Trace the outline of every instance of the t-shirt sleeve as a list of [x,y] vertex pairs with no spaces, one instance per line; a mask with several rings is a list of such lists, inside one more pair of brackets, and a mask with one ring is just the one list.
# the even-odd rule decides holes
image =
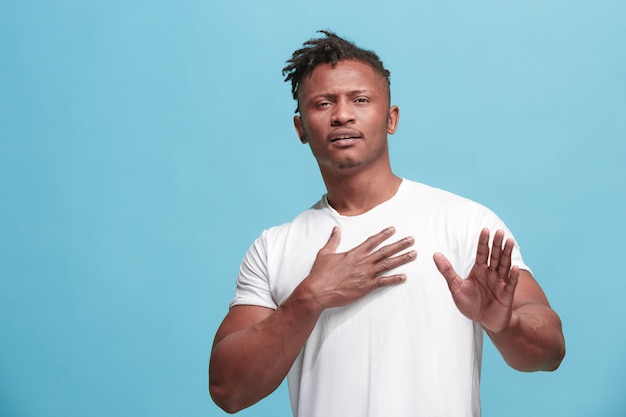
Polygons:
[[479,234],[483,228],[488,228],[490,233],[490,248],[497,230],[501,230],[505,232],[504,241],[509,238],[513,238],[515,243],[512,254],[511,264],[529,272],[532,274],[531,270],[525,263],[522,257],[520,247],[512,233],[503,221],[492,211],[482,206],[478,206],[483,210],[479,221],[471,223],[468,228],[471,232],[466,234],[467,242],[467,246],[471,250],[466,254],[469,258],[470,262],[466,263],[466,269],[463,276],[467,276],[475,261]]
[[264,232],[249,248],[242,262],[237,280],[236,293],[234,298],[231,302],[229,307],[231,308],[236,305],[250,305],[259,306],[276,309],[277,307],[271,292],[269,281],[267,255],[267,242],[266,238],[267,232]]

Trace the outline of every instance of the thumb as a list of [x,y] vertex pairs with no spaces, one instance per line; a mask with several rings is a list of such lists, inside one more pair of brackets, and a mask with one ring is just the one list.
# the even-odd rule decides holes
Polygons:
[[320,249],[320,253],[335,253],[338,247],[340,242],[341,234],[340,229],[335,225],[332,230],[329,238],[326,244]]
[[433,255],[433,259],[437,268],[442,275],[446,280],[451,291],[456,285],[458,285],[457,281],[459,278],[457,274],[449,261],[442,253],[436,253]]

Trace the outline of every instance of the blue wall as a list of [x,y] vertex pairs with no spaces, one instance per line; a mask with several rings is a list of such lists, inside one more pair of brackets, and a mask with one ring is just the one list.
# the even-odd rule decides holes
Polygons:
[[[293,103],[280,71],[291,52],[324,27],[378,52],[392,72],[393,102],[401,107],[400,129],[391,139],[392,164],[399,175],[454,191],[493,208],[515,232],[525,257],[564,322],[569,354],[557,373],[522,374],[508,369],[490,344],[486,346],[482,387],[484,416],[613,416],[626,414],[626,360],[624,244],[626,173],[626,3],[619,1],[400,1],[194,1],[25,1],[0,3],[0,416],[222,416],[207,394],[206,370],[212,338],[232,296],[239,262],[250,243],[264,228],[287,221],[325,192],[309,150],[300,144],[292,128]],[[284,386],[279,392],[239,415],[260,417],[291,415]]]

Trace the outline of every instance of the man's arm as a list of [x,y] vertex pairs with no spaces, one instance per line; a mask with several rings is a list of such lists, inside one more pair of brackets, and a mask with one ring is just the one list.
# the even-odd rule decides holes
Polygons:
[[235,306],[228,313],[217,332],[212,351],[209,368],[209,390],[215,403],[227,412],[233,413],[251,405],[273,392],[279,385],[286,375],[313,328],[319,315],[312,311],[306,311],[306,307],[295,296],[276,310],[255,306]]
[[414,244],[413,238],[408,237],[374,251],[374,249],[392,236],[395,229],[389,228],[369,238],[360,245],[347,252],[335,253],[340,241],[340,232],[338,228],[334,228],[326,245],[319,251],[310,273],[296,288],[286,301],[275,310],[253,306],[235,306],[228,313],[217,332],[212,350],[209,368],[209,391],[216,404],[226,411],[232,413],[252,405],[275,390],[285,377],[314,327],[321,313],[327,308],[345,306],[363,297],[378,288],[404,282],[406,278],[403,274],[382,276],[385,272],[416,259],[415,251],[397,254]]
[[476,261],[468,277],[464,279],[458,276],[444,255],[437,253],[433,257],[437,267],[447,282],[457,307],[465,316],[481,325],[508,364],[515,369],[522,371],[554,370],[558,368],[565,354],[565,345],[560,318],[551,308],[545,295],[530,273],[511,266],[511,255],[514,244],[513,239],[508,239],[502,247],[504,232],[498,230],[494,237],[492,247],[489,249],[489,230],[483,229],[479,238]]
[[520,270],[517,287],[515,292],[513,308],[510,322],[506,329],[496,332],[485,329],[487,333],[507,363],[515,369],[522,371],[552,371],[558,368],[565,354],[565,343],[560,318],[550,306],[544,293],[536,281],[528,271]]

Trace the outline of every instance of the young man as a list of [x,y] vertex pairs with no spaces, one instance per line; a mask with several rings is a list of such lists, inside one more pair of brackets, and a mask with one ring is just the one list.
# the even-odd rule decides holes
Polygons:
[[386,136],[396,131],[400,109],[390,105],[389,74],[376,54],[361,49],[331,33],[323,32],[326,37],[309,41],[295,53],[284,70],[299,108],[293,122],[301,142],[310,145],[328,192],[321,200],[289,223],[266,230],[248,250],[240,270],[235,298],[215,337],[209,369],[209,390],[215,402],[229,413],[250,406],[272,392],[287,375],[293,413],[297,417],[480,416],[479,384],[483,331],[488,335],[509,365],[522,371],[553,370],[559,366],[565,351],[560,320],[526,266],[505,224],[487,208],[458,196],[395,176],[390,166]]

